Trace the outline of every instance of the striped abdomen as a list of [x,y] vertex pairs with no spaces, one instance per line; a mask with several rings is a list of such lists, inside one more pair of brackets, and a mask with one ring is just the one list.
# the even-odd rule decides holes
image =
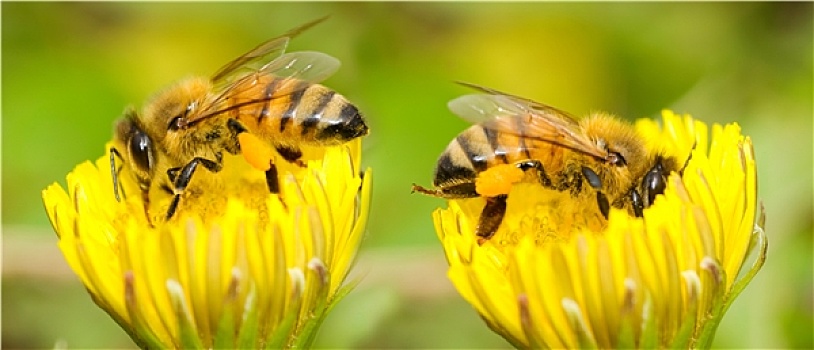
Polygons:
[[253,133],[274,144],[337,145],[367,134],[368,128],[357,108],[343,96],[324,86],[294,79],[269,76],[263,76],[243,92],[236,94],[231,103],[235,105],[254,100],[265,100],[261,102],[248,104],[239,108],[237,118]]
[[515,164],[522,161],[531,160],[538,160],[544,167],[546,172],[550,174],[562,172],[564,152],[570,152],[565,148],[546,142],[512,134],[503,133],[485,128],[480,125],[473,125],[454,138],[440,157],[435,170],[434,185],[439,188],[449,184],[473,181],[480,172],[499,164]]

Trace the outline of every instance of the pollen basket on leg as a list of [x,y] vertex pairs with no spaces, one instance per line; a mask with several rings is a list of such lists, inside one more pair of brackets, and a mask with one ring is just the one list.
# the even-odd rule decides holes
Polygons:
[[245,132],[238,135],[238,139],[241,147],[242,153],[246,161],[254,168],[261,171],[265,171],[269,169],[274,152],[268,144],[268,143],[262,140],[252,133]]
[[504,195],[509,193],[513,185],[521,181],[525,175],[523,171],[515,165],[507,164],[501,164],[492,167],[478,174],[475,184],[477,193],[483,196],[491,197],[499,195]]

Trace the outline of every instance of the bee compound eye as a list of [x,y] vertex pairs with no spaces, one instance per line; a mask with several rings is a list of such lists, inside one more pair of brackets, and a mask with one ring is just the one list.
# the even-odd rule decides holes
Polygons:
[[132,160],[141,171],[149,171],[152,166],[152,147],[150,138],[146,134],[139,130],[136,130],[132,135],[129,141],[129,152]]

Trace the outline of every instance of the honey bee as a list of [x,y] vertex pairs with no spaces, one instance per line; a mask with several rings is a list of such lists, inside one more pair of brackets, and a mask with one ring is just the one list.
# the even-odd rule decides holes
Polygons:
[[340,65],[338,60],[324,53],[308,51],[284,53],[289,41],[300,33],[326,19],[322,18],[297,27],[263,43],[220,68],[211,78],[195,77],[182,80],[157,94],[146,104],[141,112],[129,107],[115,126],[114,141],[122,151],[112,146],[110,159],[115,198],[120,201],[117,156],[129,166],[140,187],[147,211],[150,188],[157,187],[174,196],[166,213],[167,221],[174,215],[181,197],[200,165],[214,174],[223,169],[223,153],[240,154],[255,168],[264,171],[270,193],[279,193],[277,169],[273,161],[273,148],[284,160],[303,166],[301,146],[327,146],[338,145],[367,134],[368,129],[358,109],[344,97],[319,83],[334,73]]
[[627,210],[630,215],[640,216],[665,189],[668,175],[674,171],[681,173],[686,165],[682,168],[675,158],[648,149],[632,125],[607,114],[596,113],[579,120],[566,112],[538,102],[468,83],[459,83],[482,92],[477,94],[464,95],[449,102],[448,106],[452,112],[474,124],[456,137],[439,157],[434,174],[433,188],[429,189],[413,184],[413,190],[429,195],[448,199],[482,197],[487,199],[475,231],[480,243],[490,239],[499,228],[506,210],[506,199],[512,184],[522,182],[535,182],[548,189],[568,194],[571,201],[581,201],[578,206],[592,205],[605,224],[611,207]]

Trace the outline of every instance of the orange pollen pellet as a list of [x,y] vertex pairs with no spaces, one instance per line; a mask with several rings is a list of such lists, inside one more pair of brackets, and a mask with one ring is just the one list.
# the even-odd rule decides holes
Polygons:
[[269,169],[273,155],[273,151],[269,145],[255,135],[247,132],[238,134],[238,138],[243,156],[250,165],[258,170],[265,171]]
[[475,182],[476,188],[476,192],[482,196],[491,197],[510,193],[512,185],[522,180],[524,176],[524,172],[515,166],[510,164],[500,164],[485,170],[478,175]]

